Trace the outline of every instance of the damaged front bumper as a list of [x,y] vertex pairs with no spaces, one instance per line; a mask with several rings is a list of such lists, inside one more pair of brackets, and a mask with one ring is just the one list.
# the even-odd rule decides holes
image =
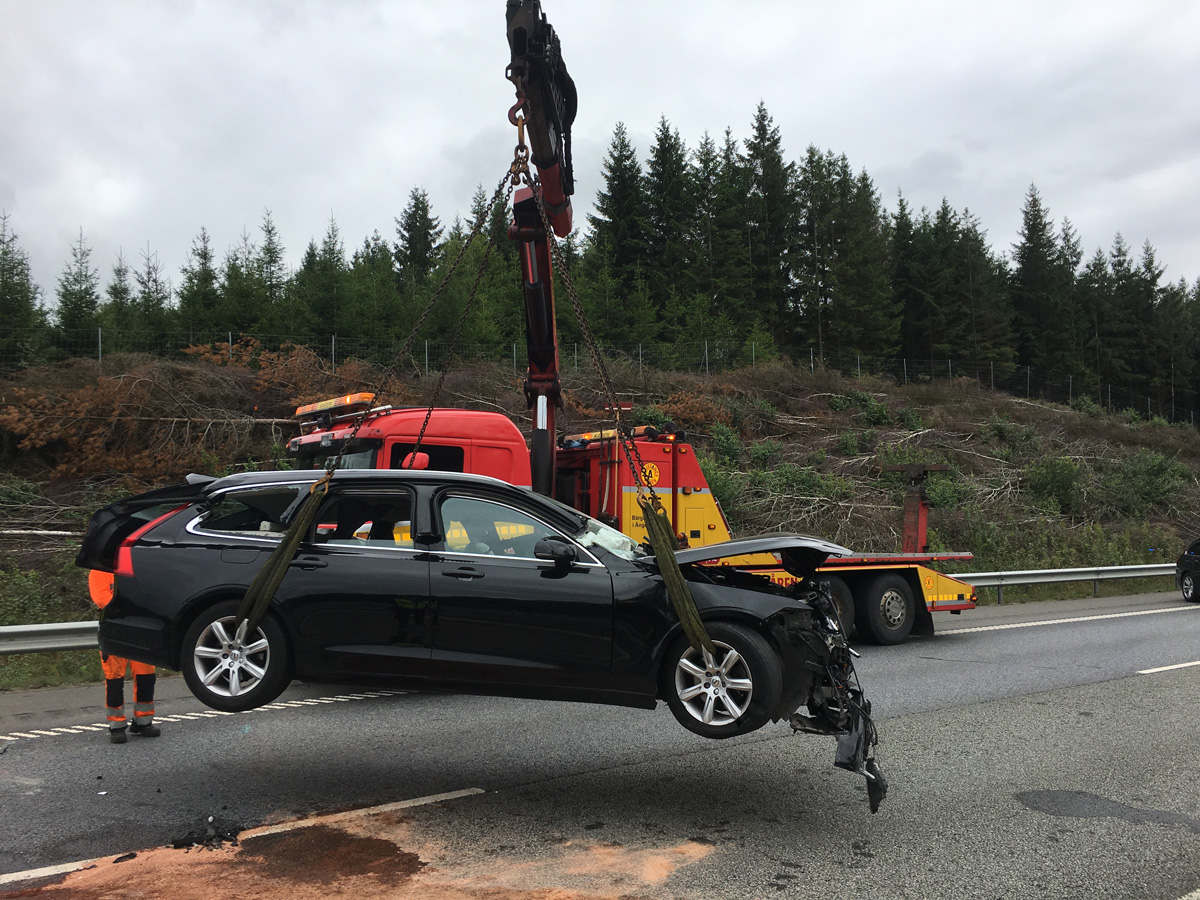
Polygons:
[[[888,790],[888,783],[874,756],[878,735],[871,713],[871,703],[862,693],[852,659],[858,655],[849,645],[832,600],[825,588],[809,579],[796,586],[795,593],[811,607],[811,617],[781,612],[775,625],[781,633],[788,681],[775,720],[784,718],[795,732],[833,735],[837,737],[834,766],[862,775],[866,780],[871,813],[877,811]],[[807,707],[807,716],[799,712],[801,706]]]

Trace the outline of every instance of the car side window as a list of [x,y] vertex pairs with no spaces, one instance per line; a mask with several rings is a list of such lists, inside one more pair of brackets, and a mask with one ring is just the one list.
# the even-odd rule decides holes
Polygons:
[[279,539],[310,488],[309,482],[301,484],[273,485],[227,491],[209,500],[207,510],[200,518],[197,524],[203,531],[250,537]]
[[317,515],[315,542],[338,546],[347,546],[412,549],[413,545],[411,531],[412,497],[406,490],[382,493],[346,493],[333,498]]
[[1200,555],[1200,541],[1196,541],[1188,548],[1186,552],[1191,555]]
[[540,539],[549,536],[562,537],[558,532],[531,516],[504,504],[478,498],[452,495],[444,498],[439,506],[446,549],[450,551],[486,555],[496,555],[517,558],[534,558],[534,547]]

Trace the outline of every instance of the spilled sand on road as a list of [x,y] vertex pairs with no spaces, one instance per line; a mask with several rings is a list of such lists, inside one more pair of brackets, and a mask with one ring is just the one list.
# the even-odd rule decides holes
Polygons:
[[253,830],[243,833],[238,843],[185,849],[161,848],[141,852],[118,863],[108,858],[89,868],[0,893],[0,898],[70,898],[74,900],[141,900],[228,900],[229,896],[305,900],[333,897],[455,900],[634,900],[661,885],[677,870],[707,857],[714,847],[693,840],[669,847],[619,845],[601,842],[563,841],[536,858],[520,855],[506,847],[503,854],[483,848],[467,859],[451,855],[445,848],[418,835],[407,817],[388,812],[357,820],[295,828],[289,831]]

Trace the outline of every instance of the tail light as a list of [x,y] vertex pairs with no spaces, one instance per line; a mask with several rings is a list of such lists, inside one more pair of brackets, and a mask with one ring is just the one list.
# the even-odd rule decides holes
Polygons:
[[131,550],[140,538],[167,519],[186,508],[189,504],[184,504],[154,519],[135,531],[122,541],[117,551],[114,572],[114,576],[134,576]]

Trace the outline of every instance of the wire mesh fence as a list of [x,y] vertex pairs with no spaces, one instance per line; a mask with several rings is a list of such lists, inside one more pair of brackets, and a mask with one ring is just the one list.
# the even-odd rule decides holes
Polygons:
[[[631,370],[685,371],[710,376],[744,368],[784,362],[799,368],[834,370],[851,377],[876,376],[907,385],[943,379],[969,378],[990,389],[1025,398],[1052,401],[1087,411],[1123,412],[1131,418],[1161,419],[1174,423],[1195,425],[1197,394],[1191,385],[1169,381],[1155,387],[1152,394],[1131,384],[1074,373],[1050,371],[993,360],[885,358],[816,350],[813,346],[778,348],[731,340],[668,343],[609,344],[601,347],[606,360]],[[120,332],[100,328],[83,332],[11,331],[0,335],[0,372],[11,372],[35,364],[77,358],[103,359],[111,354],[134,353],[181,359],[189,348],[205,348],[208,354],[227,353],[231,358],[296,346],[304,347],[335,369],[351,359],[387,366],[395,362],[405,342],[396,338],[348,338],[335,335],[251,334],[234,331]],[[417,372],[432,373],[459,362],[484,362],[509,367],[517,374],[525,368],[523,345],[518,343],[458,344],[452,351],[449,342],[421,340],[410,346],[410,358],[400,362]],[[560,365],[566,373],[590,369],[590,357],[582,343],[569,342],[560,345]]]

